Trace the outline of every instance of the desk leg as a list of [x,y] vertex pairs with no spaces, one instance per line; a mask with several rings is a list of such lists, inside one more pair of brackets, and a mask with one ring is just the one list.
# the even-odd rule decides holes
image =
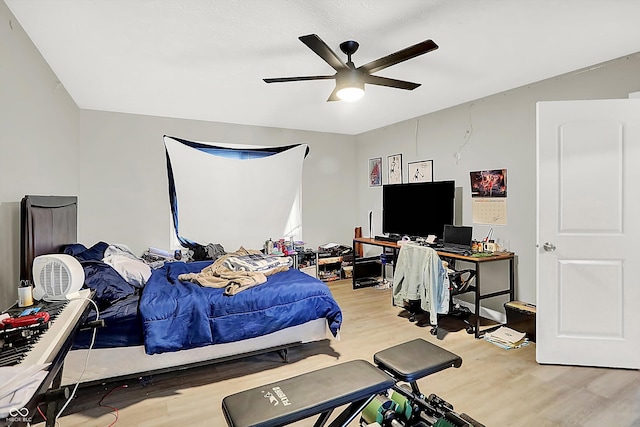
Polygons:
[[480,300],[481,302],[480,295],[480,264],[476,262],[476,268],[475,266],[476,271],[475,302],[475,337],[477,340],[480,336]]
[[505,289],[485,295],[484,298],[481,297],[480,278],[480,266],[478,262],[476,265],[476,278],[475,301],[475,309],[476,323],[475,338],[477,339],[484,335],[484,333],[497,329],[500,325],[489,327],[484,330],[481,336],[480,325],[480,300],[486,299],[508,294],[511,301],[515,300],[515,283],[514,260],[512,257],[509,261],[509,290]]
[[514,257],[513,257],[509,259],[510,282],[510,301],[515,301],[515,278],[514,265],[515,267],[514,261]]
[[352,241],[353,257],[353,262],[352,267],[353,265],[352,274],[352,289],[356,289],[356,264],[357,260],[356,245],[356,241],[354,240]]
[[394,276],[395,274],[395,269],[396,269],[399,252],[399,249],[397,248],[393,248],[393,263],[392,272]]

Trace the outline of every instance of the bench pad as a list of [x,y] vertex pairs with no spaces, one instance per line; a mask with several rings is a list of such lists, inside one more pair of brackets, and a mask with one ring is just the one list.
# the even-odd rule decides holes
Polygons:
[[411,382],[450,367],[460,367],[462,363],[462,359],[457,355],[446,350],[436,345],[422,339],[417,339],[377,352],[374,356],[374,362],[382,369],[388,372],[398,380],[406,382]]
[[222,401],[223,412],[230,427],[265,427],[286,425],[327,411],[349,403],[361,400],[385,391],[396,383],[392,378],[365,360],[354,360],[314,371],[294,377],[227,396]]

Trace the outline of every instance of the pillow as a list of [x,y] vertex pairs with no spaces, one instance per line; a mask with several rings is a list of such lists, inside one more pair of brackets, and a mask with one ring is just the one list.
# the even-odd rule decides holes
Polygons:
[[134,259],[126,255],[114,255],[116,254],[106,256],[103,261],[114,269],[124,278],[126,282],[135,287],[140,288],[144,287],[144,286],[151,275],[151,267],[141,260]]
[[129,296],[135,294],[136,288],[131,285],[115,270],[111,266],[101,261],[89,260],[87,261],[80,261],[83,267],[85,274],[85,287],[89,288],[96,291],[95,298],[99,304],[103,306],[108,306],[116,301]]
[[127,297],[136,293],[136,288],[127,282],[114,268],[102,261],[109,244],[101,241],[88,248],[79,243],[66,245],[63,250],[64,253],[75,257],[81,264],[84,270],[85,276],[85,287],[95,291],[95,299],[102,308],[107,307],[116,301]]
[[62,253],[76,257],[75,256],[78,254],[87,250],[86,246],[80,243],[74,243],[76,244],[72,244],[64,245],[62,248]]
[[103,260],[105,250],[110,246],[104,242],[99,242],[88,249],[83,245],[78,243],[76,244],[67,245],[64,249],[64,253],[73,256],[81,262],[91,260]]

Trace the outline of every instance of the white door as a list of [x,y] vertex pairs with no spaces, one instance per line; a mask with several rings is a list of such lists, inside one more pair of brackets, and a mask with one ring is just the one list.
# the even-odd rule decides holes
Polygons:
[[640,368],[640,265],[638,249],[640,242],[640,100],[616,100],[539,102],[537,106],[538,193],[537,198],[537,305],[536,356],[539,363],[628,368]]

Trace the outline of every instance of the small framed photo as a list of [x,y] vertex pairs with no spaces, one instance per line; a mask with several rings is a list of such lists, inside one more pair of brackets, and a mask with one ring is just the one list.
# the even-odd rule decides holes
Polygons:
[[375,158],[369,159],[369,166],[368,170],[369,174],[369,187],[382,186],[382,157]]
[[408,183],[419,182],[433,182],[433,160],[427,160],[423,161],[409,162],[408,165]]
[[388,157],[388,184],[402,184],[402,154],[395,154]]

